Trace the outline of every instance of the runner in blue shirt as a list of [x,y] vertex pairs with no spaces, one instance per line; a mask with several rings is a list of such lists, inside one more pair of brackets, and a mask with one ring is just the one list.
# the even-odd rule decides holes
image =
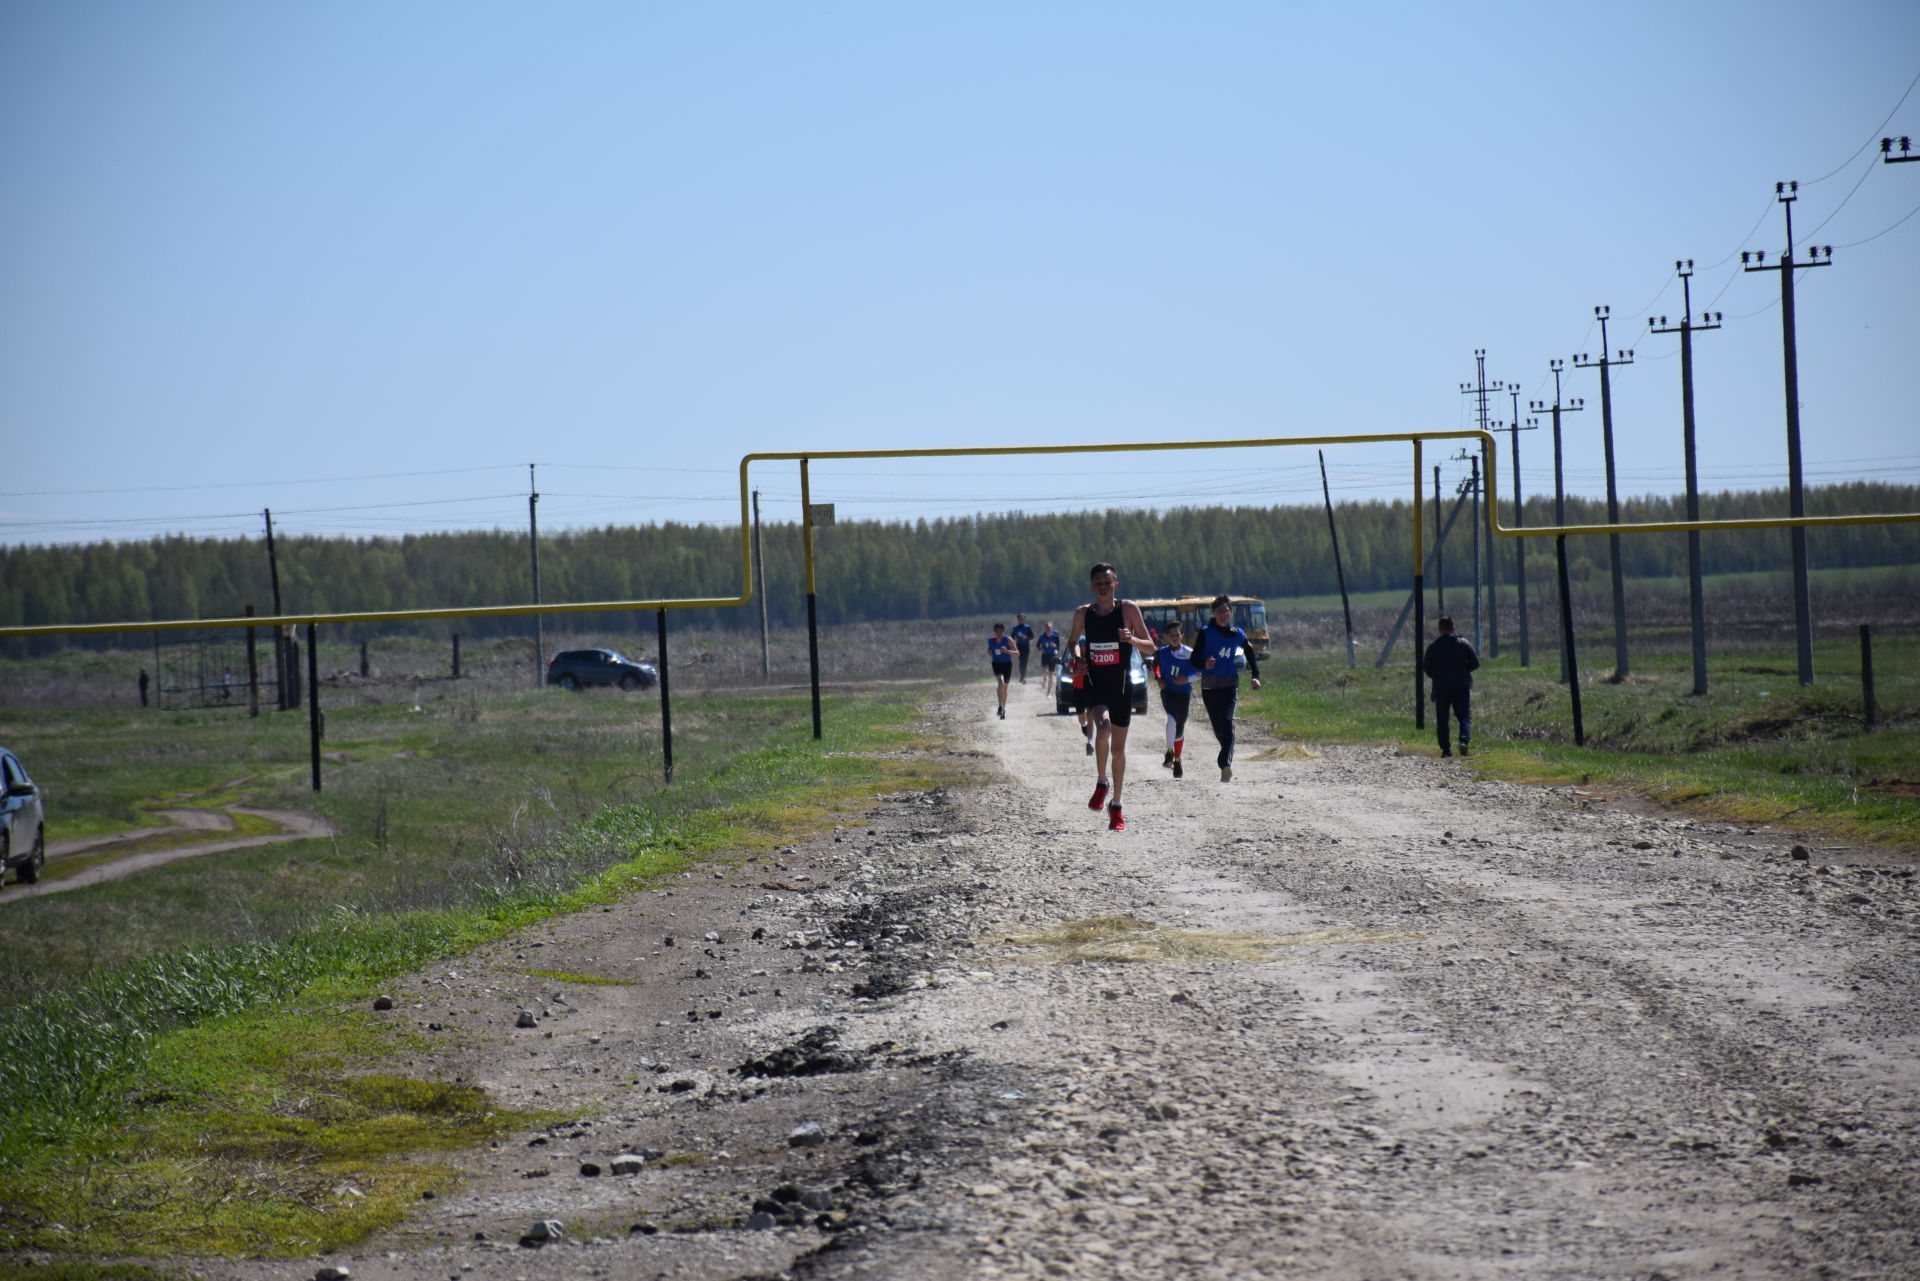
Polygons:
[[1231,781],[1234,743],[1234,719],[1238,693],[1238,672],[1243,663],[1250,676],[1252,689],[1256,691],[1261,687],[1257,663],[1249,651],[1245,632],[1232,623],[1233,610],[1230,598],[1224,594],[1212,599],[1212,621],[1200,629],[1193,643],[1193,661],[1200,674],[1201,697],[1221,749],[1217,758],[1222,783]]
[[1036,640],[1040,653],[1042,672],[1042,695],[1052,693],[1056,677],[1055,672],[1059,665],[1060,635],[1048,621],[1043,623],[1043,628]]
[[1016,625],[1011,630],[1010,635],[1016,643],[1018,652],[1019,682],[1025,685],[1030,648],[1035,634],[1031,625],[1026,622],[1024,613],[1016,613]]
[[1162,767],[1170,767],[1175,778],[1183,777],[1182,758],[1185,728],[1189,713],[1193,683],[1199,674],[1192,660],[1193,650],[1184,644],[1180,625],[1177,620],[1168,623],[1163,632],[1163,643],[1156,653],[1156,669],[1161,691],[1161,702],[1166,715],[1166,750]]
[[1014,641],[1006,634],[1005,623],[994,623],[992,633],[987,642],[992,670],[996,679],[998,704],[997,715],[999,719],[1005,719],[1005,710],[1014,654]]

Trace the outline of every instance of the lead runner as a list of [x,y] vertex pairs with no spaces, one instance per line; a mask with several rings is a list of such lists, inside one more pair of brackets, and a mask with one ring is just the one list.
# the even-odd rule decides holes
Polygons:
[[[1093,811],[1107,808],[1110,830],[1125,830],[1121,796],[1126,772],[1125,748],[1131,716],[1130,663],[1122,649],[1128,646],[1145,655],[1153,653],[1152,637],[1135,602],[1116,598],[1117,576],[1112,565],[1104,562],[1091,566],[1090,581],[1095,600],[1077,609],[1064,645],[1074,667],[1085,672],[1084,686],[1076,692],[1082,708],[1091,715],[1098,782],[1087,805]],[[1085,640],[1085,657],[1076,647]]]

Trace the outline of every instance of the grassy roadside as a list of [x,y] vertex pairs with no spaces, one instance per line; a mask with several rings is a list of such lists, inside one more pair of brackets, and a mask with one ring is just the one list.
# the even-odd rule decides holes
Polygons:
[[[259,912],[251,939],[221,937],[194,904],[210,885],[199,868],[171,867],[121,883],[7,905],[0,923],[18,946],[46,929],[117,920],[131,905],[200,938],[194,945],[150,948],[64,973],[64,981],[0,1013],[0,1249],[84,1254],[305,1253],[349,1243],[393,1220],[447,1176],[413,1154],[476,1143],[528,1119],[501,1112],[475,1091],[381,1072],[408,1052],[402,1035],[340,1007],[369,997],[383,981],[549,916],[604,902],[694,860],[762,851],[870,801],[875,789],[929,784],[920,763],[875,755],[912,739],[915,687],[836,696],[823,743],[812,742],[804,698],[717,698],[688,705],[690,727],[684,756],[676,714],[677,786],[631,786],[613,797],[583,776],[623,778],[635,772],[630,703],[557,698],[509,708],[481,756],[520,779],[540,733],[528,725],[541,711],[568,721],[567,738],[591,744],[606,708],[621,727],[619,750],[580,758],[579,805],[548,805],[548,823],[512,844],[510,866],[466,825],[486,823],[429,787],[395,805],[387,769],[454,757],[473,722],[453,719],[423,736],[406,720],[410,756],[395,757],[373,714],[349,756],[375,766],[362,777],[346,763],[327,797],[343,835],[294,856],[281,849],[218,862],[255,897],[283,891],[305,904],[300,913]],[[431,903],[419,868],[389,879],[344,875],[356,857],[392,865],[405,841],[418,841],[420,862],[447,884]],[[139,884],[143,899],[105,892]]]
[[[1881,845],[1920,845],[1920,665],[1920,636],[1876,639],[1875,660],[1880,725],[1869,734],[1862,719],[1857,648],[1842,642],[1816,645],[1816,684],[1799,687],[1790,648],[1715,656],[1707,696],[1692,697],[1690,660],[1683,654],[1636,658],[1634,675],[1619,684],[1583,677],[1582,698],[1587,744],[1573,746],[1569,692],[1556,682],[1557,657],[1550,651],[1523,670],[1511,654],[1485,662],[1476,676],[1473,770],[1485,776],[1529,782],[1602,782],[1715,817],[1750,823],[1787,823],[1839,839]],[[1242,694],[1242,716],[1259,719],[1279,735],[1322,741],[1390,744],[1437,755],[1431,703],[1423,731],[1413,727],[1411,659],[1403,648],[1389,667],[1347,669],[1341,656],[1276,657],[1260,694]]]

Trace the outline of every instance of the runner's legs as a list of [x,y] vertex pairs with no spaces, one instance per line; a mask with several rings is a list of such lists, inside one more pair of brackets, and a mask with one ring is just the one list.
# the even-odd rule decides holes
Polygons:
[[1233,760],[1234,742],[1234,721],[1238,690],[1237,685],[1219,689],[1201,689],[1201,696],[1213,730],[1220,745],[1217,761],[1218,766],[1223,769],[1230,768]]

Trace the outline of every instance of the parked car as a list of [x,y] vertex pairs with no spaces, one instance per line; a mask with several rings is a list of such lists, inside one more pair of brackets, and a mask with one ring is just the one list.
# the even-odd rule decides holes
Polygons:
[[605,649],[583,649],[557,652],[550,661],[545,682],[572,691],[591,685],[615,685],[629,691],[651,688],[658,682],[658,669],[649,662],[629,660],[616,651]]
[[[1130,659],[1128,676],[1133,714],[1140,717],[1146,714],[1150,681],[1145,660],[1138,650],[1128,647]],[[1056,713],[1060,715],[1074,714],[1072,680],[1063,664],[1055,681]]]
[[4,786],[0,799],[0,883],[4,883],[6,871],[12,870],[23,884],[38,882],[46,861],[43,800],[39,789],[32,781],[16,757],[6,749],[0,749],[0,785]]

